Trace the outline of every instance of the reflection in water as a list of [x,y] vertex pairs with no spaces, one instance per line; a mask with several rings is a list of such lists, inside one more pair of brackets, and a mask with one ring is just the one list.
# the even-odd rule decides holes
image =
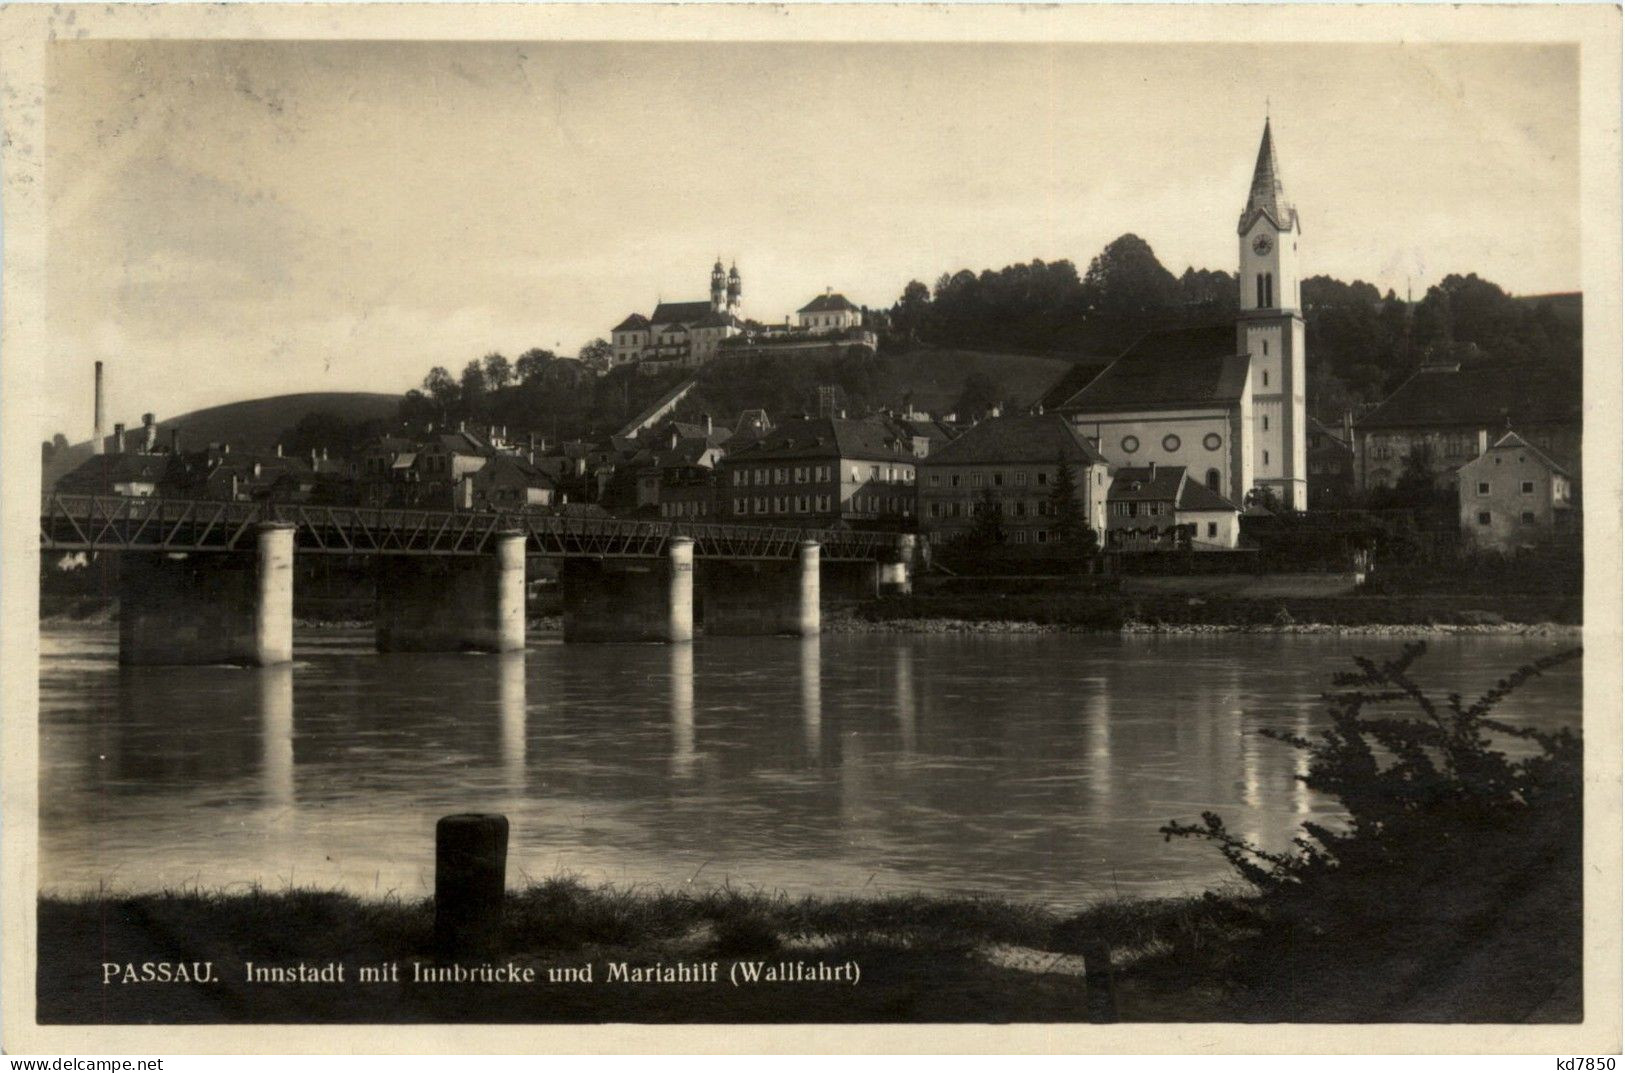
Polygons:
[[[445,814],[486,808],[509,815],[511,882],[571,873],[586,881],[676,887],[694,882],[824,893],[939,891],[1021,896],[1066,907],[1106,894],[1180,894],[1229,877],[1211,848],[1161,839],[1158,825],[1215,811],[1238,833],[1282,849],[1300,821],[1336,822],[1330,804],[1293,782],[1303,754],[1255,734],[1263,726],[1313,735],[1326,721],[1316,698],[1351,653],[1384,656],[1375,638],[1121,638],[1096,636],[712,638],[691,646],[538,644],[521,656],[378,656],[366,631],[300,631],[293,668],[118,668],[115,632],[78,629],[43,633],[40,692],[40,873],[47,888],[296,885],[418,897],[432,891],[434,821]],[[1563,643],[1537,639],[1476,637],[1435,642],[1421,668],[1430,689],[1476,694],[1514,667]],[[1537,678],[1501,711],[1508,720],[1550,727],[1579,722],[1578,670]]]
[[500,752],[505,783],[510,792],[517,795],[523,793],[525,785],[527,705],[526,654],[523,650],[499,654],[498,709],[500,724]]
[[267,809],[274,812],[289,812],[295,806],[294,713],[293,683],[294,675],[292,664],[254,669],[259,712],[262,756],[261,769],[264,802]]
[[804,637],[800,642],[799,673],[804,747],[809,758],[815,761],[820,758],[822,729],[821,638],[817,636]]
[[674,644],[669,646],[669,682],[672,737],[670,767],[674,774],[687,775],[692,771],[695,758],[694,674],[694,647],[690,644]]
[[[1306,815],[1311,811],[1312,805],[1311,793],[1303,781],[1309,770],[1309,754],[1307,750],[1294,749],[1297,760],[1294,768],[1293,793],[1293,810],[1298,816]],[[1310,720],[1312,706],[1306,703],[1300,706],[1294,728],[1294,734],[1301,739],[1308,739],[1311,731]]]
[[901,751],[904,757],[912,756],[916,748],[916,706],[913,673],[913,649],[904,641],[896,647],[895,674],[895,700]]

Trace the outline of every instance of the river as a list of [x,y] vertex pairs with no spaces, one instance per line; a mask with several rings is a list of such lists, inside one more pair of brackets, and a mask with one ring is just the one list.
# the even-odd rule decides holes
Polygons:
[[[510,884],[569,874],[587,881],[674,888],[724,885],[817,894],[982,893],[1072,907],[1108,896],[1191,893],[1229,878],[1213,848],[1160,837],[1158,825],[1216,810],[1237,831],[1280,847],[1302,820],[1337,816],[1297,781],[1303,755],[1255,732],[1267,726],[1306,734],[1324,722],[1319,695],[1353,654],[1392,655],[1395,638],[1286,635],[1120,636],[1094,634],[703,639],[691,646],[571,645],[536,637],[525,654],[376,655],[369,630],[299,630],[291,668],[119,668],[116,628],[46,627],[41,640],[41,887],[48,891],[318,887],[416,898],[432,892],[434,821],[453,811],[499,811],[511,818]],[[1434,640],[1417,673],[1429,689],[1477,694],[1519,664],[1574,640],[1474,635]],[[1546,727],[1580,724],[1579,665],[1570,665],[1518,692],[1499,714]]]

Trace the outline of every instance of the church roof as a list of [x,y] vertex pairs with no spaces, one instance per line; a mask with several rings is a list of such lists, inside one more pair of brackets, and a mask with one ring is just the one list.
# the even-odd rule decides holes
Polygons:
[[693,327],[709,328],[714,327],[740,327],[740,322],[737,317],[729,313],[712,311],[693,323]]
[[1109,361],[1085,360],[1071,365],[1045,392],[1038,404],[1046,411],[1056,409],[1069,400],[1096,378],[1110,363]]
[[1147,333],[1090,382],[1057,408],[1073,414],[1099,414],[1237,404],[1245,387],[1250,360],[1248,354],[1239,352],[1235,326],[1229,321],[1208,325],[1167,329]]
[[1245,233],[1258,214],[1266,215],[1279,230],[1289,230],[1297,225],[1296,210],[1285,197],[1281,175],[1275,152],[1270,124],[1266,119],[1247,204],[1238,226],[1238,232]]
[[701,300],[684,302],[663,302],[658,304],[650,320],[653,324],[661,324],[677,322],[686,323],[701,320],[713,310],[709,301]]
[[859,307],[853,304],[841,294],[836,293],[817,296],[796,312],[801,313],[859,311]]
[[922,463],[926,465],[942,464],[1023,463],[1052,464],[1062,455],[1073,463],[1102,464],[1106,461],[1065,418],[1057,414],[998,417],[982,421],[958,437],[934,449]]

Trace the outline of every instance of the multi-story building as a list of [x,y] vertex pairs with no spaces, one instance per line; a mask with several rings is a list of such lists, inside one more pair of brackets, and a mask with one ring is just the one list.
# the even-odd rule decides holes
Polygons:
[[980,422],[961,435],[936,447],[919,461],[918,503],[920,529],[932,543],[945,543],[973,531],[985,510],[997,510],[1008,545],[1037,550],[1056,541],[1052,502],[1063,459],[1067,464],[1085,524],[1099,533],[1105,528],[1107,492],[1111,482],[1111,467],[1085,436],[1059,414],[999,417]]
[[1461,532],[1466,540],[1479,549],[1509,552],[1579,537],[1579,514],[1574,480],[1570,473],[1518,434],[1509,430],[1491,445],[1486,444],[1476,458],[1462,466],[1457,473]]
[[718,466],[718,493],[724,520],[746,523],[826,525],[844,523],[881,528],[911,528],[915,510],[917,461],[906,442],[880,420],[835,418],[789,420],[732,451]]
[[1505,362],[1485,360],[1471,363],[1444,362],[1424,366],[1374,409],[1354,421],[1354,459],[1358,486],[1362,491],[1393,486],[1409,464],[1424,464],[1440,487],[1451,487],[1458,469],[1481,454],[1481,444],[1513,427],[1527,442],[1569,472],[1580,474],[1582,416],[1581,367],[1547,362]]

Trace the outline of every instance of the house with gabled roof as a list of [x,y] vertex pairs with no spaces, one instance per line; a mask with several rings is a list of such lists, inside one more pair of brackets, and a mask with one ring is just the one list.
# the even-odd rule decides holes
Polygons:
[[1141,467],[1122,467],[1116,471],[1106,498],[1105,547],[1109,550],[1163,550],[1186,547],[1198,550],[1225,550],[1237,547],[1242,508],[1191,477],[1185,466],[1152,464]]
[[743,523],[826,525],[842,523],[897,530],[911,525],[916,509],[916,460],[906,439],[880,419],[832,417],[790,419],[753,439],[733,447],[717,468],[719,509],[724,520]]
[[1507,553],[1564,540],[1578,540],[1580,531],[1578,488],[1574,475],[1515,431],[1507,430],[1457,472],[1461,532],[1466,541],[1479,549]]

